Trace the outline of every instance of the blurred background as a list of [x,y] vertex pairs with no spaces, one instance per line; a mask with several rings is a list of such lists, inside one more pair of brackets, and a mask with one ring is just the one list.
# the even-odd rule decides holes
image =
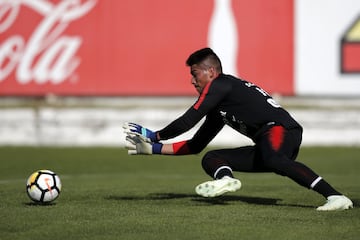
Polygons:
[[[304,126],[304,145],[360,145],[360,0],[279,0],[275,1],[259,0],[173,0],[106,0],[0,0],[0,145],[123,146],[122,124],[127,121],[137,122],[153,130],[158,130],[180,115],[195,102],[197,95],[190,82],[189,70],[184,63],[193,51],[205,47],[212,47],[222,60],[224,71],[258,84],[267,91]],[[221,145],[250,144],[249,140],[226,128],[211,144]],[[193,130],[178,138],[185,139],[193,134]]]

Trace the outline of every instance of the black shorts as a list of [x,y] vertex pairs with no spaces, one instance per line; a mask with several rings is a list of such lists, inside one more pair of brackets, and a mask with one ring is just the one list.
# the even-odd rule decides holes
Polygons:
[[283,126],[274,125],[276,126],[270,126],[261,133],[257,138],[254,146],[248,146],[231,149],[223,149],[211,151],[203,157],[205,161],[208,156],[216,160],[216,164],[213,162],[212,166],[204,166],[207,163],[203,161],[203,168],[210,174],[211,172],[215,171],[218,166],[223,164],[229,166],[233,171],[250,172],[275,172],[284,175],[283,171],[287,171],[280,166],[285,162],[294,161],[297,157],[302,139],[302,128],[285,129]]

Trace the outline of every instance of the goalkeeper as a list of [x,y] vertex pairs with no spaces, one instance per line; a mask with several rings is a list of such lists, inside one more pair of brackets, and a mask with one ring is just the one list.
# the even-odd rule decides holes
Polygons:
[[[255,145],[228,149],[213,150],[206,153],[202,160],[202,166],[205,171],[213,180],[198,185],[195,189],[196,193],[204,197],[213,197],[221,195],[227,192],[233,192],[241,188],[241,181],[233,177],[233,171],[244,172],[271,172],[288,177],[300,185],[313,190],[324,196],[327,200],[325,204],[316,209],[322,211],[351,209],[353,205],[351,200],[336,190],[320,176],[302,163],[295,161],[302,139],[302,127],[294,120],[290,114],[279,105],[262,89],[254,84],[230,75],[223,74],[221,62],[217,55],[209,47],[197,51],[190,55],[185,64],[190,67],[191,83],[199,94],[197,101],[181,116],[162,129],[155,132],[134,123],[125,123],[124,126],[129,154],[157,154],[180,155],[200,153],[226,124],[242,134],[252,139]],[[159,141],[170,139],[186,132],[196,125],[205,116],[205,121],[191,139],[170,144],[163,144]]]

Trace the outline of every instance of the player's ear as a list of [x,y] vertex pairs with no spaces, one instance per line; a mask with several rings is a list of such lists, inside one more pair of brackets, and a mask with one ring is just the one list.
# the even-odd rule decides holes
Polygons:
[[217,72],[214,67],[209,67],[208,69],[209,73],[209,77],[212,78],[214,78],[218,75]]

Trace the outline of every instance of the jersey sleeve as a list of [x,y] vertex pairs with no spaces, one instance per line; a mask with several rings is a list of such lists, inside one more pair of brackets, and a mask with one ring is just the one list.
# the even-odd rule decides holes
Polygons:
[[210,112],[215,109],[218,105],[231,89],[231,85],[224,81],[220,82],[224,79],[218,78],[211,82],[206,85],[203,91],[194,105],[187,110],[184,114],[177,119],[172,122],[167,126],[158,132],[161,139],[162,140],[173,138],[182,134],[189,130],[193,127],[205,116]]
[[172,122],[164,128],[162,130],[158,131],[159,137],[160,135],[160,140],[164,140],[176,137],[189,130],[197,123],[203,118],[203,115],[192,107],[191,107],[181,116]]
[[184,141],[173,143],[173,151],[174,155],[178,155],[195,154],[200,153],[210,142],[217,134],[223,127],[225,125],[221,117],[214,112],[206,117],[206,119],[202,125],[192,138],[192,139]]
[[207,117],[203,124],[190,140],[187,141],[187,145],[190,152],[194,154],[196,153],[200,153],[210,142],[219,132],[224,126],[225,124],[220,115],[215,113],[212,114],[207,116]]

